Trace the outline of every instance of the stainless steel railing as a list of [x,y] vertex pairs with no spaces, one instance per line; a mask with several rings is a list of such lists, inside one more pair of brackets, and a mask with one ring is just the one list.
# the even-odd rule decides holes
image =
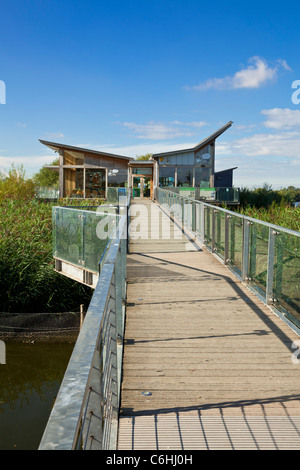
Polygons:
[[99,279],[71,357],[57,397],[38,450],[116,449],[121,377],[121,372],[125,310],[126,285],[127,225],[127,215],[120,215],[118,221],[115,237],[111,242],[101,268]]
[[254,292],[295,330],[300,333],[300,233],[255,219],[206,203],[189,198],[157,187],[155,198],[187,230],[236,274]]

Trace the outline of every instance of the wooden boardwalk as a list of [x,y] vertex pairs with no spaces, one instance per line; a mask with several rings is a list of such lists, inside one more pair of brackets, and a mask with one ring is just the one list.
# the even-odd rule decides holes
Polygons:
[[[175,228],[176,237],[167,240],[167,220],[157,204],[146,200],[142,215],[135,218],[141,222],[141,234],[145,239],[131,239],[127,265],[128,284],[118,449],[291,449],[300,449],[300,365],[292,362],[293,349],[292,344],[299,337],[251,292],[220,262],[204,248],[200,247]],[[152,213],[153,224],[148,222]],[[159,224],[158,214],[163,217]],[[172,223],[171,237],[175,227]],[[159,236],[160,225],[164,227]]]

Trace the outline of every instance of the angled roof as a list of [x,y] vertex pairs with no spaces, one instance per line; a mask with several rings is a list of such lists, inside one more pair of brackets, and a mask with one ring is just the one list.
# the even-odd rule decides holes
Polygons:
[[62,149],[73,151],[84,152],[92,153],[97,155],[100,156],[107,156],[115,158],[124,159],[130,161],[134,160],[135,159],[130,157],[113,154],[111,154],[106,152],[93,150],[85,148],[72,146],[69,145],[52,142],[47,141],[39,139],[40,142],[55,151],[58,151]]
[[231,171],[232,171],[238,168],[239,167],[233,167],[228,169],[217,171],[215,171],[215,174],[220,173]]
[[193,151],[194,152],[204,147],[212,141],[214,140],[227,130],[233,123],[233,121],[229,121],[228,123],[206,138],[204,139],[195,146],[191,148],[180,150],[171,151],[160,153],[155,154],[151,157],[154,158],[166,155],[171,155],[180,153],[184,153]]

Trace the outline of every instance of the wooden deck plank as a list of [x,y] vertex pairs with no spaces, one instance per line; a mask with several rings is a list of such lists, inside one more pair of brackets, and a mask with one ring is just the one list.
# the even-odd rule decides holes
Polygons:
[[[177,421],[174,425],[174,433],[178,431],[178,419],[190,416],[195,420],[195,433],[200,433],[199,416],[218,418],[222,415],[237,417],[281,418],[283,427],[286,418],[300,417],[300,365],[292,363],[292,343],[299,338],[295,333],[236,278],[234,274],[205,249],[200,249],[186,236],[179,241],[172,239],[161,244],[159,239],[131,240],[127,266],[128,280],[120,418],[119,448],[132,448],[131,427],[133,421],[149,419],[151,423],[173,414]],[[148,442],[146,432],[135,429],[135,446],[138,441],[140,448],[162,448],[153,446],[153,435]],[[159,433],[159,439],[168,448],[176,443],[166,430]],[[191,429],[187,424],[185,445],[194,447],[199,440],[193,441],[193,426],[190,422]],[[254,446],[247,434],[237,445]],[[148,201],[146,205],[153,212],[160,210],[159,206]],[[298,418],[294,427],[299,436],[300,422]],[[220,430],[215,421],[213,425],[215,434]],[[231,426],[230,437],[234,435],[236,428]],[[281,446],[293,444],[280,441]],[[298,439],[295,447],[300,448]],[[270,434],[264,437],[270,440]]]

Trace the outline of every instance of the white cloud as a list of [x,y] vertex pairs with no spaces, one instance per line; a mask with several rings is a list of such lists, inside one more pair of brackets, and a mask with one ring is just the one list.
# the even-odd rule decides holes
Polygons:
[[[195,135],[195,128],[199,128],[208,124],[203,121],[184,122],[178,121],[174,121],[170,123],[154,122],[149,122],[145,124],[139,124],[131,122],[124,122],[120,124],[130,130],[138,139],[159,140],[168,140],[180,137],[190,137]],[[192,130],[188,128],[193,128]]]
[[260,112],[268,118],[264,123],[265,127],[280,130],[287,130],[291,129],[300,128],[300,110],[292,110],[288,108],[283,109],[279,108],[274,108],[267,110],[263,110]]
[[216,171],[220,171],[232,167],[239,167],[233,172],[234,178],[234,186],[239,187],[256,187],[261,186],[265,183],[271,184],[274,190],[275,189],[292,185],[299,187],[299,178],[296,169],[297,162],[290,158],[284,158],[265,156],[256,156],[248,157],[244,156],[222,157],[219,155],[216,160]]
[[48,132],[45,134],[48,139],[60,138],[64,138],[64,134],[61,132],[56,132],[50,133],[52,132]]
[[171,123],[175,125],[188,126],[198,128],[208,125],[208,123],[204,121],[198,121],[186,122],[178,121],[174,121]]
[[286,61],[281,59],[277,61],[278,65],[271,67],[266,60],[257,56],[255,56],[248,60],[253,64],[237,72],[232,76],[226,76],[222,78],[211,78],[193,87],[185,87],[196,90],[222,89],[259,88],[269,82],[276,79],[279,66],[283,67],[286,70],[291,70]]
[[278,58],[278,62],[285,70],[290,71],[292,71],[291,67],[289,66],[285,60],[279,59]]
[[[266,133],[257,134],[228,142],[222,144],[222,148],[219,150],[227,154],[232,154],[244,156],[271,156],[290,157],[300,159],[300,132],[294,131],[284,132],[276,134]],[[216,150],[218,153],[219,144],[216,142]]]
[[93,150],[101,151],[110,153],[118,155],[128,156],[133,158],[139,155],[144,155],[150,153],[156,153],[167,152],[176,150],[180,150],[193,147],[197,144],[197,140],[193,142],[187,142],[179,144],[173,144],[149,143],[145,143],[123,146],[118,146],[102,144],[96,145],[89,144],[81,145],[75,145],[75,146],[87,148]]
[[10,157],[0,156],[0,171],[7,172],[12,164],[17,165],[23,165],[25,170],[29,170],[31,173],[39,170],[43,165],[50,164],[52,157],[48,155],[49,156],[20,156]]

